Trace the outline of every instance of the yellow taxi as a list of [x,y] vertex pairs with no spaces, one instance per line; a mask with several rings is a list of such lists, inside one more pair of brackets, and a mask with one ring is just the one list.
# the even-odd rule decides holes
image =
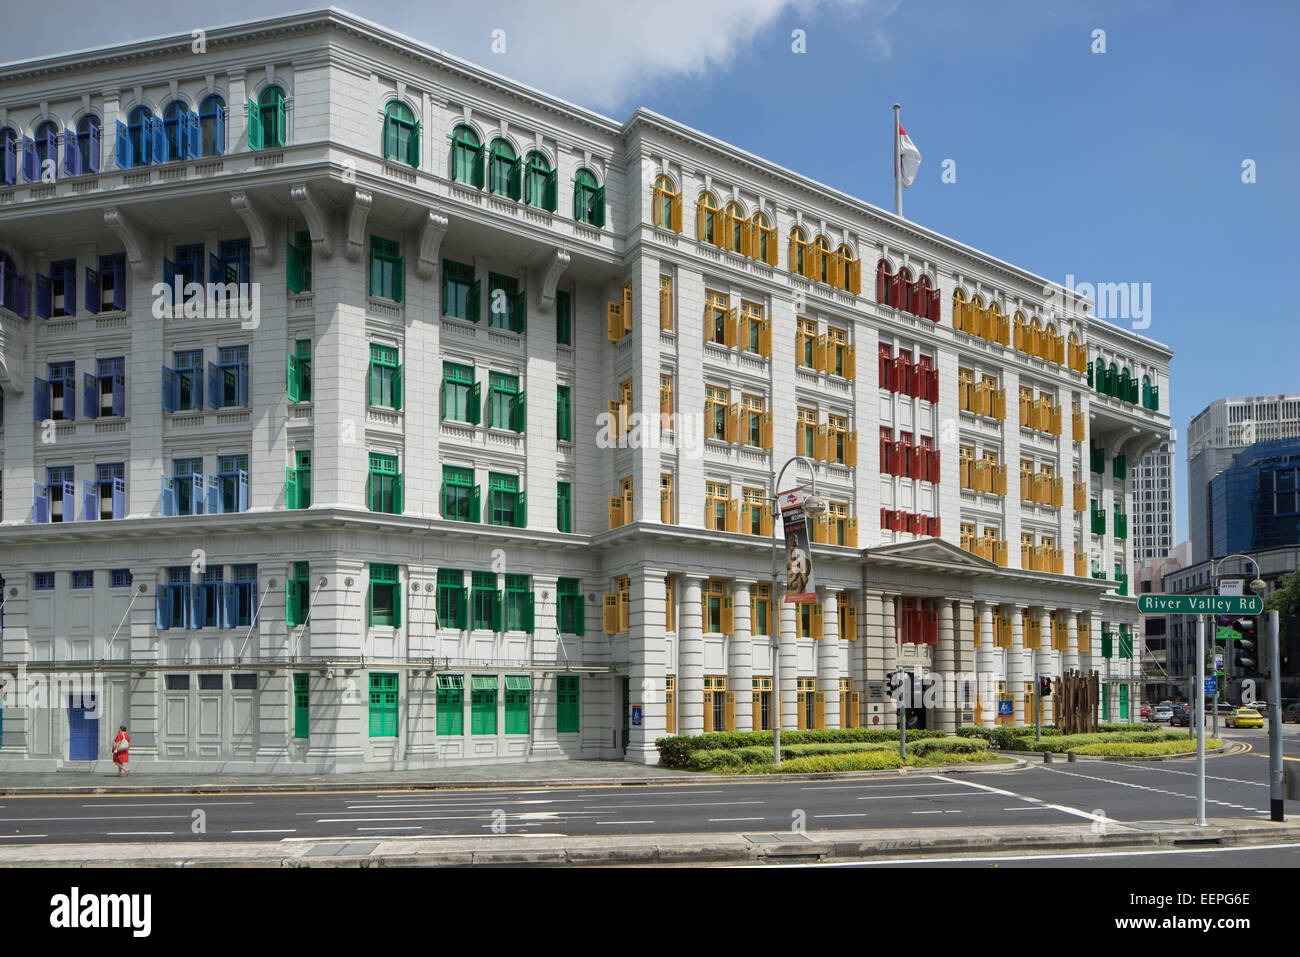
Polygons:
[[1262,728],[1264,723],[1261,714],[1253,708],[1243,707],[1234,710],[1226,719],[1227,726],[1234,728]]

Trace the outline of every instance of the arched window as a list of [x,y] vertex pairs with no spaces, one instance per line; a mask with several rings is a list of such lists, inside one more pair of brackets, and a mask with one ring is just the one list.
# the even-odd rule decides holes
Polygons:
[[135,167],[148,165],[152,156],[154,117],[148,107],[139,106],[130,112],[127,130],[127,137],[130,148],[129,167]]
[[462,125],[456,127],[453,132],[452,151],[452,181],[466,184],[482,190],[484,182],[484,154],[482,145],[477,135],[471,128]]
[[746,220],[739,204],[732,202],[726,205],[723,218],[724,226],[724,243],[726,249],[748,256],[748,232]]
[[554,212],[557,208],[557,173],[552,169],[545,154],[535,151],[528,155],[526,163],[525,204]]
[[961,289],[957,288],[953,291],[952,302],[953,328],[973,335],[969,319],[968,310],[969,306]]
[[94,114],[87,114],[78,122],[77,131],[77,149],[80,156],[80,173],[98,173],[100,169],[101,137],[101,125],[99,117]]
[[188,110],[185,104],[179,101],[174,101],[165,108],[163,124],[165,133],[166,149],[166,162],[185,158],[186,152],[185,145],[188,129]]
[[709,191],[702,191],[697,200],[697,240],[710,243],[717,246],[722,246],[722,235],[719,226],[717,201]]
[[814,241],[813,247],[814,263],[813,261],[814,277],[824,283],[829,283],[830,264],[829,260],[830,249],[828,240],[823,236],[818,236]]
[[1058,363],[1064,360],[1058,354],[1058,339],[1055,324],[1049,320],[1046,324],[1044,330],[1043,353],[1043,357],[1049,361]]
[[18,159],[18,140],[17,133],[11,127],[4,127],[0,132],[0,183],[7,185],[15,185],[17,181]]
[[680,232],[682,227],[681,222],[681,199],[669,177],[661,174],[657,176],[654,185],[652,219],[655,226],[659,226]]
[[491,193],[517,200],[521,197],[521,183],[520,164],[514,149],[508,141],[498,138],[491,145],[491,155],[488,176],[488,188]]
[[811,260],[806,233],[801,227],[795,226],[790,230],[789,237],[788,263],[790,272],[802,276],[809,277],[809,268]]
[[922,274],[917,284],[917,297],[918,301],[916,313],[918,317],[938,321],[938,298],[931,285],[928,275]]
[[876,281],[876,300],[883,305],[889,305],[893,277],[892,268],[886,259],[880,259],[877,264]]
[[388,103],[385,112],[383,138],[383,154],[385,159],[402,162],[418,169],[419,162],[420,123],[415,122],[411,109],[399,100]]
[[39,125],[36,130],[35,141],[37,156],[37,172],[39,177],[43,172],[47,160],[53,161],[54,167],[57,171],[58,159],[58,125],[53,121],[48,120]]
[[595,175],[586,168],[581,168],[575,173],[574,184],[574,217],[576,221],[586,223],[602,229],[605,224],[605,191],[603,186],[598,186]]
[[750,221],[750,256],[769,265],[776,266],[775,229],[770,226],[767,216],[761,212],[755,212]]
[[1028,341],[1026,351],[1035,356],[1042,357],[1045,351],[1044,346],[1041,325],[1039,318],[1035,315],[1030,322],[1028,333]]
[[898,271],[893,280],[893,290],[891,294],[891,305],[901,310],[909,312],[913,312],[913,283],[910,269],[903,267]]
[[287,143],[287,110],[285,94],[280,86],[271,86],[262,92],[255,110],[250,110],[250,114],[255,115],[257,123],[250,123],[249,134],[249,147],[255,149],[282,147]]
[[226,128],[227,112],[224,98],[214,94],[207,97],[202,101],[199,112],[200,134],[200,156],[224,155],[226,147]]

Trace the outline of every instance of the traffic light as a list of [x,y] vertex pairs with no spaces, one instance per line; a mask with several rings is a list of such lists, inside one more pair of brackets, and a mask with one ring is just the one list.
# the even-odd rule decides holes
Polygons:
[[886,674],[885,679],[885,684],[886,694],[890,697],[896,697],[901,684],[900,678],[901,672],[891,672]]
[[1040,677],[1039,682],[1039,694],[1040,698],[1046,698],[1051,696],[1052,692],[1052,685],[1051,678],[1047,677]]
[[1233,640],[1233,646],[1236,653],[1234,659],[1234,666],[1249,671],[1255,671],[1257,667],[1257,660],[1254,653],[1257,646],[1256,639],[1256,618],[1241,618],[1234,621],[1230,627],[1242,636]]

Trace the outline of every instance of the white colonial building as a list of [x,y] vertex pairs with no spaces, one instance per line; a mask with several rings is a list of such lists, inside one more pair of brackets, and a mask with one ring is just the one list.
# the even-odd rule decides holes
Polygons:
[[[1101,673],[1103,721],[1135,715],[1134,600],[1127,596],[1129,466],[1168,439],[1168,348],[1100,321],[1055,284],[646,110],[618,124],[347,15],[326,10],[211,31],[197,55],[189,35],[0,66],[0,463],[3,479],[0,769],[49,769],[106,760],[117,725],[129,725],[136,767],[293,772],[579,757],[654,761],[657,736],[719,728],[897,725],[881,679],[899,666],[948,690],[909,715],[924,726],[1033,721],[1033,677],[1079,668]],[[793,458],[780,487],[815,484],[827,507],[814,526],[816,605],[785,605],[773,568],[773,476]]]

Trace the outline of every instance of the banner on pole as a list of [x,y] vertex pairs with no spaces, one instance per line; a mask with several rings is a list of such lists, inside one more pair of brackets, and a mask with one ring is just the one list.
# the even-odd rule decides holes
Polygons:
[[803,504],[807,496],[801,487],[780,493],[779,498],[784,536],[786,543],[786,586],[785,603],[810,603],[816,601],[812,554],[809,542],[806,514],[803,509]]

